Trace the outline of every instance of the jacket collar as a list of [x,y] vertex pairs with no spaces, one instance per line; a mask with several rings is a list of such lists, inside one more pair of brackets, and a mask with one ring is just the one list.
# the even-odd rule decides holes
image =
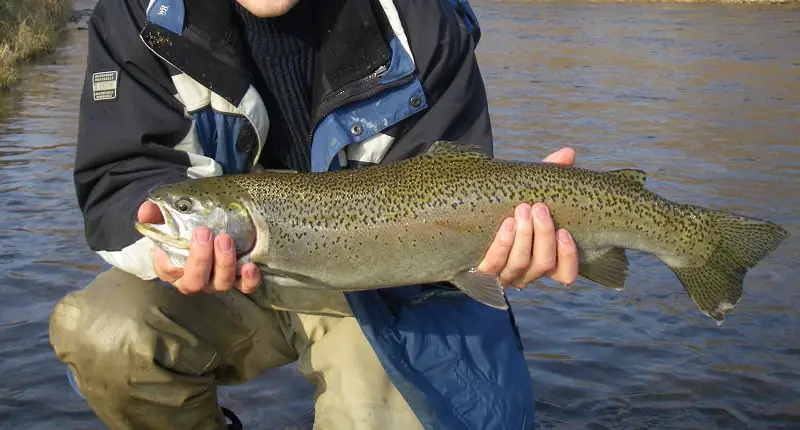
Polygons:
[[[211,89],[234,105],[239,105],[254,80],[246,66],[247,51],[236,18],[233,0],[208,0],[191,2],[180,0],[151,0],[147,10],[147,20],[140,34],[142,40],[153,52],[179,72],[185,73],[204,86]],[[392,54],[389,42],[392,38],[392,30],[378,0],[315,0],[318,39],[312,106],[314,123],[337,106],[368,94],[379,84],[378,79],[370,79],[389,66]]]

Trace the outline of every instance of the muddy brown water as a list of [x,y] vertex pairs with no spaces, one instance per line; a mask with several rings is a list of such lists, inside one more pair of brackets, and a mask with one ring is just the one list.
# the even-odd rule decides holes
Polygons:
[[[800,7],[646,4],[520,3],[474,1],[484,32],[478,55],[489,93],[499,157],[535,160],[566,144],[578,149],[579,165],[600,169],[635,167],[647,170],[649,187],[665,197],[770,219],[782,224],[794,235],[747,276],[744,299],[721,328],[696,310],[670,271],[651,256],[631,254],[632,271],[628,289],[619,293],[580,283],[566,290],[546,280],[520,292],[512,291],[536,394],[537,424],[543,428],[800,428],[800,238]],[[86,33],[74,27],[56,53],[25,69],[22,83],[0,97],[0,419],[1,429],[77,429],[102,427],[80,398],[71,391],[47,341],[47,318],[52,307],[66,292],[83,287],[104,265],[85,245],[71,180],[79,92],[83,79]],[[272,371],[243,386],[220,389],[222,402],[237,411],[250,429],[309,428],[313,390],[290,366]]]

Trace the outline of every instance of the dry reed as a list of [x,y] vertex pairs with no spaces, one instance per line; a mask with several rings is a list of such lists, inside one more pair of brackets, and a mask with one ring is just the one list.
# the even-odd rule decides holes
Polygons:
[[43,54],[51,52],[57,43],[65,24],[71,15],[74,0],[0,0],[0,89],[6,88],[18,78],[18,66],[22,63],[33,59]]

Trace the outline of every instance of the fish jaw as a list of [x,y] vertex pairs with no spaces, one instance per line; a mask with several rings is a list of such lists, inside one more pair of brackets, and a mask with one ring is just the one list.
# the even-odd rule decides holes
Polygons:
[[157,243],[169,245],[175,248],[188,250],[189,246],[189,240],[180,236],[180,228],[174,218],[161,202],[150,199],[148,201],[157,205],[161,213],[164,220],[163,224],[135,222],[135,229],[144,236],[149,238]]
[[134,225],[137,231],[151,240],[168,255],[170,262],[175,266],[183,268],[188,257],[192,234],[195,229],[201,226],[209,228],[214,236],[224,233],[229,235],[234,243],[240,265],[249,260],[250,254],[257,245],[258,233],[251,212],[245,203],[230,201],[207,200],[202,202],[198,199],[192,199],[195,204],[201,206],[191,213],[181,213],[169,203],[170,197],[152,196],[147,199],[157,206],[162,215],[163,223],[146,223],[136,222]]
[[171,264],[177,267],[183,268],[188,257],[190,244],[190,240],[182,235],[182,229],[178,221],[171,213],[168,207],[160,201],[153,199],[147,199],[152,203],[156,204],[160,211],[164,220],[164,224],[147,223],[135,222],[134,226],[137,231],[145,237],[150,239],[161,249],[166,253],[169,258]]

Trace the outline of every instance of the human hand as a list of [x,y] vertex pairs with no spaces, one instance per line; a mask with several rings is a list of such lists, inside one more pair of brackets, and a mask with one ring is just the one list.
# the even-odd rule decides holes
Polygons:
[[[204,226],[193,230],[189,254],[184,269],[170,264],[167,254],[159,248],[155,249],[153,259],[154,270],[161,280],[172,284],[182,293],[188,295],[203,291],[210,293],[227,291],[236,288],[246,294],[254,292],[260,284],[261,280],[259,271],[253,262],[242,265],[238,279],[236,274],[237,264],[236,251],[233,246],[233,239],[227,234],[221,234],[212,239],[212,231]],[[137,215],[138,221],[142,223],[160,224],[164,222],[161,212],[155,203],[147,201],[140,206]]]
[[[478,271],[498,274],[501,284],[507,287],[511,285],[522,289],[529,283],[543,276],[547,276],[561,284],[568,285],[576,280],[578,273],[578,257],[577,248],[570,234],[564,228],[556,231],[547,206],[541,203],[531,205],[524,203],[515,207],[515,217],[510,217],[504,220],[484,258],[477,268]],[[542,161],[564,165],[573,165],[575,158],[575,151],[570,148],[564,148],[547,157]]]

